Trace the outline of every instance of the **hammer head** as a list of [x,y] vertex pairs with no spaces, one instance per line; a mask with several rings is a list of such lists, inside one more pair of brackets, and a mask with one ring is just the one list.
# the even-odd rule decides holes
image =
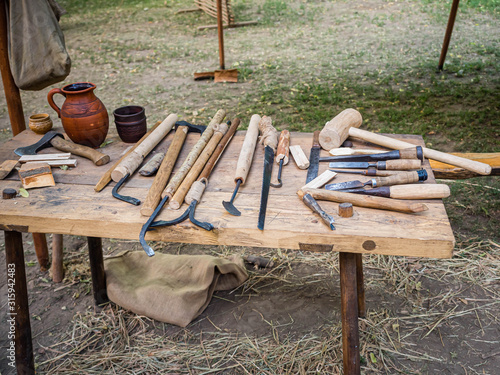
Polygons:
[[175,124],[176,131],[179,126],[187,126],[188,128],[188,133],[191,132],[198,132],[201,134],[203,133],[206,128],[206,126],[202,125],[197,125],[191,124],[185,121],[177,121]]
[[13,151],[19,156],[28,155],[35,155],[39,151],[45,148],[52,147],[51,142],[53,138],[58,136],[64,138],[62,134],[52,131],[48,131],[39,141],[32,145],[18,148]]

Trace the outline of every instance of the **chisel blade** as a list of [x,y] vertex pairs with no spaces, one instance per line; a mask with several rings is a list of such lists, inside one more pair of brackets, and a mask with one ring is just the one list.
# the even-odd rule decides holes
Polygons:
[[261,200],[259,212],[258,224],[258,228],[263,231],[266,213],[271,178],[274,159],[274,152],[272,148],[266,145],[265,150],[265,155],[263,173],[263,177],[261,193]]
[[313,144],[310,152],[309,163],[310,163],[307,174],[306,183],[308,183],[318,176],[319,162],[321,147],[319,143],[319,135],[320,131],[315,131],[313,134]]
[[357,188],[361,188],[365,186],[365,184],[358,180],[354,180],[356,181],[351,181],[339,183],[329,184],[325,185],[325,189],[330,190],[340,190]]
[[351,168],[354,169],[367,169],[371,166],[375,166],[374,165],[373,163],[363,162],[333,162],[328,164],[330,168],[347,169]]

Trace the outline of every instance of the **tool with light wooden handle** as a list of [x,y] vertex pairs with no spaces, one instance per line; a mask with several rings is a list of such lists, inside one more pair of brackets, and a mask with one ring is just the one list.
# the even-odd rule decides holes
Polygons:
[[306,169],[309,167],[310,163],[307,157],[302,149],[300,145],[292,145],[288,148],[293,157],[296,164],[299,169]]
[[275,159],[277,164],[279,164],[279,168],[277,178],[278,184],[271,183],[270,186],[275,187],[273,188],[278,188],[282,187],[282,178],[281,180],[283,166],[288,164],[289,158],[289,152],[290,134],[288,130],[283,130],[280,134]]
[[216,148],[219,142],[228,130],[228,126],[225,124],[220,124],[217,130],[215,131],[210,140],[202,151],[194,164],[169,202],[169,207],[173,209],[180,209],[185,197],[191,186],[196,180],[210,157]]
[[66,140],[60,137],[54,137],[50,142],[52,146],[59,150],[75,154],[86,158],[92,161],[95,165],[100,166],[108,163],[110,159],[109,155],[104,154],[96,150],[89,147],[77,144]]
[[334,148],[340,147],[347,137],[348,132],[350,127],[359,128],[362,122],[362,116],[357,110],[349,108],[343,111],[328,122],[325,125],[319,136],[319,142],[322,148],[328,151]]
[[388,152],[384,150],[368,149],[357,149],[346,147],[341,147],[339,148],[334,148],[329,151],[330,155],[335,156],[342,156],[357,155],[374,154],[378,154]]
[[216,113],[203,133],[197,142],[190,151],[188,155],[179,169],[174,175],[162,193],[162,198],[168,196],[171,198],[179,187],[184,179],[211,138],[215,130],[223,120],[226,115],[226,111],[220,108]]
[[118,182],[124,178],[127,174],[131,176],[140,165],[144,159],[159,142],[168,134],[175,124],[178,117],[176,114],[170,114],[152,133],[119,164],[111,174],[112,181]]
[[389,198],[408,200],[417,199],[442,199],[448,197],[450,194],[450,190],[448,186],[443,184],[412,184],[408,185],[400,185],[379,187],[371,189],[354,189],[344,190],[344,192]]
[[95,186],[94,189],[96,192],[100,192],[111,180],[111,174],[116,167],[132,152],[163,122],[159,121],[133,146],[118,160],[107,170]]
[[320,188],[334,178],[337,174],[336,172],[329,170],[325,170],[322,174],[318,176],[308,183],[301,188],[303,190],[308,188],[312,188],[316,189]]
[[230,201],[223,201],[222,203],[227,212],[234,216],[240,216],[241,212],[234,206],[234,201],[240,186],[244,184],[245,182],[251,166],[259,133],[258,125],[261,119],[260,115],[254,114],[251,118],[243,143],[237,163],[235,176],[234,180],[236,185],[232,195]]
[[396,185],[409,184],[421,181],[427,179],[427,172],[423,169],[419,171],[403,171],[399,173],[390,176],[382,177],[377,177],[373,178],[367,183],[373,187],[390,186]]
[[141,215],[146,216],[151,216],[161,200],[161,194],[167,183],[188,133],[188,126],[179,126],[176,131],[174,137],[162,162],[157,172],[154,180],[148,192],[148,194],[140,210]]
[[[432,159],[463,168],[467,170],[475,172],[482,175],[489,175],[491,172],[491,166],[487,164],[467,159],[446,153],[424,147],[423,148],[424,156],[429,159]],[[349,130],[349,136],[353,137],[379,145],[393,149],[401,149],[415,146],[412,144],[385,136],[367,131],[351,127]]]
[[381,209],[406,213],[416,213],[428,210],[428,207],[422,203],[412,203],[404,200],[400,200],[389,198],[385,198],[374,196],[367,196],[355,194],[336,191],[331,191],[320,189],[307,189],[303,190],[299,190],[297,193],[302,200],[303,195],[308,193],[316,199],[320,200],[324,200],[342,203],[351,203],[356,206],[370,208]]

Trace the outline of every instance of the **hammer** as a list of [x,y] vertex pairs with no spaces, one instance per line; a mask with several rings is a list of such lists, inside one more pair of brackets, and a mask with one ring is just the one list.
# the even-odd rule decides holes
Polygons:
[[59,150],[72,153],[86,158],[92,161],[96,166],[107,164],[110,160],[109,156],[89,147],[81,145],[65,140],[62,134],[53,131],[49,131],[37,142],[32,145],[18,148],[14,151],[18,156],[29,155],[34,155],[39,151],[45,148],[53,147]]
[[[361,124],[361,115],[355,109],[350,109],[342,112],[326,124],[320,135],[320,143],[324,149],[329,150],[332,148],[338,147],[349,137],[353,137],[379,145],[393,149],[402,149],[416,146],[410,143],[402,141],[364,130],[358,129]],[[424,147],[422,149],[425,157],[459,167],[483,175],[489,175],[492,169],[490,165]],[[346,115],[359,119],[355,123],[347,121],[338,121],[340,117],[344,118]],[[322,133],[327,140],[336,139],[335,143],[328,143],[322,142]]]

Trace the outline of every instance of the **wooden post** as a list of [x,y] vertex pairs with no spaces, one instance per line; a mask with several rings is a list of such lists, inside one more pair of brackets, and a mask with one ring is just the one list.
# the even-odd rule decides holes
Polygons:
[[62,282],[64,277],[63,262],[63,234],[53,234],[52,251],[52,261],[51,268],[52,278],[53,282],[58,283]]
[[223,33],[222,9],[222,0],[217,0],[217,26],[218,30],[219,48],[220,70],[224,70],[225,68],[224,48]]
[[444,64],[448,48],[452,33],[459,4],[459,0],[453,0],[452,6],[451,8],[447,26],[444,39],[441,53],[438,66],[438,69],[442,71]]
[[19,89],[15,83],[11,71],[9,61],[8,52],[7,19],[5,9],[5,0],[0,0],[0,68],[4,89],[12,131],[14,136],[26,129],[22,103]]
[[[23,246],[21,233],[12,231],[4,231],[5,239],[6,262],[7,268],[7,281],[8,293],[7,308],[8,312],[7,317],[9,338],[6,342],[15,341],[15,347],[11,355],[10,345],[8,345],[7,356],[9,362],[15,361],[17,374],[35,374],[29,308],[26,278]],[[10,339],[10,334],[13,334],[13,340]]]
[[358,301],[357,292],[356,269],[356,254],[352,253],[341,252],[339,255],[341,298],[342,341],[343,345],[343,363],[345,375],[360,375],[360,362],[359,339],[358,316]]
[[358,309],[358,317],[364,318],[366,314],[365,297],[364,281],[363,268],[362,254],[356,254],[356,273],[357,287]]
[[94,298],[96,305],[100,305],[105,303],[109,301],[107,296],[105,276],[103,260],[102,243],[102,239],[97,237],[88,237],[88,245],[90,266],[92,281]]
[[49,263],[49,256],[47,243],[46,239],[46,235],[43,233],[32,233],[35,251],[38,261],[40,269],[43,272],[47,271]]

